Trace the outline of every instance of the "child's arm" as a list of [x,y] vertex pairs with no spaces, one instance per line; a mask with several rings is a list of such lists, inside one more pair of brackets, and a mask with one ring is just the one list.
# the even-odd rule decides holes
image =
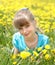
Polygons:
[[18,54],[19,52],[17,48],[14,48],[14,55]]

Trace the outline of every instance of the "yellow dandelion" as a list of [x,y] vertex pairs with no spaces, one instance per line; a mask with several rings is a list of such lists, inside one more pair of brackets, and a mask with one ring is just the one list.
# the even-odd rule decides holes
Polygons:
[[50,45],[46,44],[48,45],[45,45],[45,49],[50,49]]
[[20,56],[20,54],[17,54],[17,56]]
[[31,55],[31,53],[29,52],[24,51],[20,53],[20,57],[23,59],[25,59]]
[[46,54],[44,58],[47,60],[48,60],[52,57],[48,54]]
[[43,52],[41,53],[46,54],[47,50],[45,49],[41,51]]
[[45,27],[44,32],[45,32],[49,33],[49,29],[48,28],[46,29]]
[[17,61],[13,62],[14,65],[18,62],[15,62]]
[[54,55],[55,53],[55,49],[52,49],[51,51]]
[[8,18],[7,21],[11,21],[11,18]]
[[37,48],[38,51],[41,51],[42,49],[42,47]]
[[12,59],[15,59],[16,57],[16,55],[14,55],[13,54]]
[[55,58],[54,61],[55,63]]
[[34,59],[34,57],[32,55],[31,58],[32,62]]
[[35,51],[33,51],[33,53],[35,56],[39,56],[39,54]]

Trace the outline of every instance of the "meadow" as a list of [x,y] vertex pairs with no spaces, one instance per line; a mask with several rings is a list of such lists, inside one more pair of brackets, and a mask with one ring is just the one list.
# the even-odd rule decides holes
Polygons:
[[[44,0],[46,1],[42,0],[15,0],[17,1],[13,0],[1,0],[0,3],[0,65],[55,65],[55,0]],[[43,34],[47,35],[48,36],[50,41],[49,40],[49,45],[46,45],[44,50],[43,51],[42,48],[35,49],[34,51],[29,53],[29,52],[24,51],[19,54],[15,56],[13,55],[11,50],[12,50],[13,47],[12,42],[12,37],[15,32],[16,32],[16,29],[14,28],[12,23],[13,21],[14,16],[17,11],[22,8],[26,8],[25,7],[30,9],[34,16],[36,21],[36,26],[40,28],[43,32]],[[43,56],[41,59],[39,55],[36,51],[36,50],[39,51],[41,51],[42,50]],[[41,62],[38,64],[39,63],[35,60],[39,60],[37,59],[40,58]],[[27,56],[24,56],[24,52],[26,55]],[[31,62],[30,60],[31,58]]]

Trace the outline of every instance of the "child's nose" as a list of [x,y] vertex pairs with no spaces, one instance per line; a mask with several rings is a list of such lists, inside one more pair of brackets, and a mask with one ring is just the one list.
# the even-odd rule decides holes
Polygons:
[[24,28],[23,32],[26,33],[27,32]]
[[23,32],[26,33],[27,32],[26,28],[23,28]]

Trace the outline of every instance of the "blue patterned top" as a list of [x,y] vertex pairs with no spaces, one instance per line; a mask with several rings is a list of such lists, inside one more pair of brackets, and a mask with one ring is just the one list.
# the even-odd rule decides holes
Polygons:
[[[14,34],[13,37],[12,43],[14,47],[18,49],[19,52],[23,51],[27,48],[28,48],[25,42],[24,37],[24,36],[19,33],[21,32],[18,32]],[[38,42],[36,48],[40,47],[44,47],[44,45],[48,44],[49,41],[48,36],[44,35],[45,34],[36,33],[38,36]]]

